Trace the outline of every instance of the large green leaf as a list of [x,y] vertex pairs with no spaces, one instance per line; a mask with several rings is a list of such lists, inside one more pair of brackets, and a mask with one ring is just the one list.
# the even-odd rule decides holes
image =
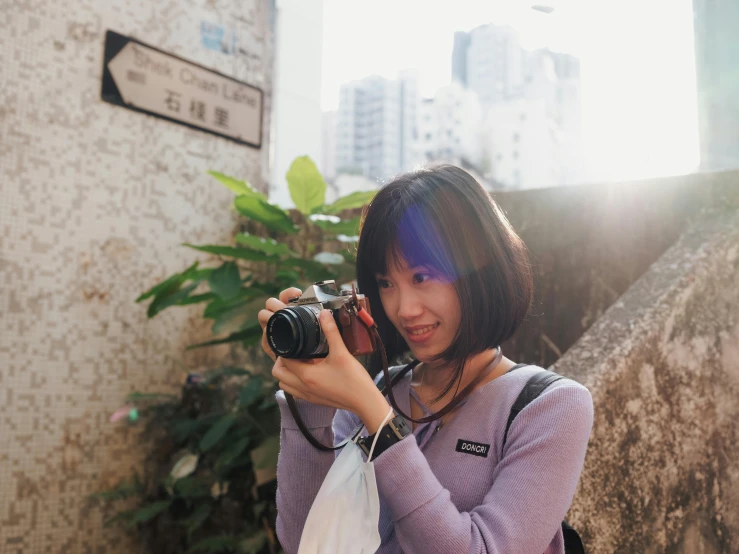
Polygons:
[[269,203],[259,198],[251,196],[239,196],[234,201],[235,208],[243,215],[266,226],[270,230],[288,233],[295,233],[299,230],[293,223],[288,213],[280,208]]
[[128,498],[142,493],[144,489],[142,484],[138,476],[138,473],[135,473],[131,481],[125,480],[121,480],[115,488],[105,491],[103,491],[89,495],[89,499],[100,499],[106,501],[113,501]]
[[127,511],[121,511],[116,513],[113,517],[109,518],[104,521],[104,527],[109,527],[115,523],[122,522],[127,522],[127,527],[134,525],[132,522],[133,517],[137,510],[129,510]]
[[[196,262],[184,271],[171,276],[153,287],[148,291],[138,297],[135,301],[140,302],[149,298],[154,297],[148,308],[147,314],[150,319],[163,310],[174,305],[181,305],[192,303],[190,299],[190,295],[195,289],[201,280],[209,275],[210,270],[197,270],[198,263]],[[191,281],[184,289],[183,286],[187,281]]]
[[311,221],[328,233],[335,235],[342,234],[350,236],[355,236],[359,234],[360,217],[357,217],[352,219],[341,221],[338,223],[334,223],[330,221],[320,220]]
[[181,289],[179,284],[175,287],[160,293],[156,295],[150,304],[147,310],[147,315],[150,319],[163,310],[174,305],[176,305],[186,300],[189,296],[191,292],[195,290],[199,284],[199,282],[194,282]]
[[275,272],[275,281],[281,284],[281,290],[292,286],[296,286],[300,280],[300,275],[296,272],[292,270],[283,270]]
[[177,287],[193,276],[200,262],[195,262],[188,268],[182,272],[173,275],[153,287],[141,295],[135,300],[137,303],[166,291]]
[[253,287],[246,287],[240,289],[237,294],[227,299],[215,299],[204,309],[203,317],[210,319],[216,319],[225,313],[236,308],[242,308],[256,297],[264,296],[264,292],[261,288]]
[[202,269],[198,269],[194,270],[189,273],[189,279],[196,280],[200,281],[208,279],[215,268],[206,268]]
[[241,288],[241,279],[238,267],[236,263],[232,261],[223,264],[211,273],[208,281],[211,291],[224,300],[231,298],[240,292]]
[[206,342],[196,344],[188,346],[187,350],[204,347],[235,342],[251,341],[255,338],[260,338],[262,334],[262,327],[257,323],[250,326],[243,330],[232,333],[224,338],[211,340]]
[[267,198],[261,193],[257,191],[246,181],[241,181],[217,171],[208,171],[208,173],[232,191],[238,195],[249,195],[258,197],[267,200]]
[[155,502],[133,512],[131,524],[142,523],[149,521],[170,507],[170,500],[162,501]]
[[180,419],[171,423],[169,430],[171,435],[177,443],[181,443],[185,441],[200,428],[200,420],[187,418],[185,419]]
[[213,254],[247,260],[250,261],[269,261],[277,259],[262,252],[252,250],[247,248],[213,245],[201,245],[201,246],[184,243],[184,246],[200,251]]
[[235,416],[232,414],[227,414],[220,419],[216,424],[212,426],[201,440],[199,444],[199,448],[201,452],[206,452],[222,439],[236,420]]
[[207,503],[201,503],[198,507],[192,514],[185,519],[178,522],[185,527],[189,536],[203,524],[209,517],[212,511],[211,505]]
[[247,437],[242,439],[241,439],[236,442],[226,450],[223,453],[219,460],[220,461],[225,464],[230,464],[235,460],[245,451],[251,440],[251,439]]
[[374,197],[378,191],[374,190],[375,191],[358,191],[338,199],[332,204],[325,208],[325,212],[331,214],[339,213],[344,210],[362,207],[370,202]]
[[208,302],[214,300],[216,297],[216,295],[210,292],[201,294],[189,296],[185,298],[178,301],[177,305],[180,306],[189,305],[204,302]]
[[273,436],[267,438],[255,449],[250,452],[255,469],[269,469],[276,467],[278,454],[279,454],[279,436]]
[[213,336],[222,336],[243,330],[257,322],[257,316],[259,311],[264,308],[265,303],[268,296],[260,295],[244,304],[239,304],[219,313],[214,319],[211,329]]
[[237,243],[242,244],[250,249],[264,252],[269,255],[285,256],[286,255],[296,255],[288,246],[282,243],[278,243],[276,240],[243,233],[236,236],[235,239]]
[[312,213],[314,209],[322,206],[325,200],[326,183],[312,160],[307,156],[303,156],[295,159],[287,172],[286,177],[291,197],[297,208],[301,213],[306,215]]
[[264,380],[261,375],[255,375],[241,388],[239,399],[239,408],[247,408],[262,396],[262,393]]
[[219,474],[223,474],[229,471],[233,467],[232,464],[239,459],[241,455],[245,452],[251,440],[251,439],[247,437],[239,440],[224,450],[215,463],[215,471]]
[[184,477],[175,481],[173,488],[176,495],[185,498],[189,498],[189,499],[209,496],[210,492],[208,484],[202,480],[202,478],[191,475],[190,476]]
[[301,269],[306,279],[314,282],[322,280],[334,278],[336,274],[324,264],[311,260],[299,258],[288,258],[288,259],[281,261],[278,266],[279,270]]

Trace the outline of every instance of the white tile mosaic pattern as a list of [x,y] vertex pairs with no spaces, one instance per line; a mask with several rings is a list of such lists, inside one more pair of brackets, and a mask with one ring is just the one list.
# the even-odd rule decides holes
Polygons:
[[[103,512],[85,499],[89,494],[128,475],[139,459],[135,430],[108,424],[108,418],[131,389],[174,391],[186,370],[198,368],[219,352],[183,352],[184,345],[208,335],[195,307],[174,309],[148,322],[144,307],[133,302],[137,295],[161,278],[204,256],[178,246],[183,242],[204,243],[225,242],[233,235],[234,223],[228,208],[232,195],[204,173],[211,168],[245,178],[266,191],[274,7],[271,0],[238,0],[120,1],[2,0],[0,12],[0,447],[0,553],[121,553],[134,551],[134,545],[119,530],[102,528]],[[99,98],[105,30],[114,30],[264,89],[263,149],[242,146],[224,139],[102,102]],[[201,22],[221,24],[237,34],[242,49],[231,55],[208,49],[201,44]]]

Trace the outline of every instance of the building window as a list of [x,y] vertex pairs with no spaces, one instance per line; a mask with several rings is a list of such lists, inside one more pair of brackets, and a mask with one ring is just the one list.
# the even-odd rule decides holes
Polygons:
[[514,150],[513,153],[513,157],[516,161],[518,159],[519,155],[519,154],[517,150]]
[[512,138],[514,143],[518,143],[520,138],[520,137],[519,133],[514,133]]

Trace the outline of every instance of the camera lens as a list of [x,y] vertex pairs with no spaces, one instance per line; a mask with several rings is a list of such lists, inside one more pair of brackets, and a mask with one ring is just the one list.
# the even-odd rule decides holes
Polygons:
[[270,346],[276,355],[286,358],[307,358],[327,352],[327,347],[325,339],[321,333],[316,311],[306,306],[298,306],[281,309],[275,312],[268,322],[266,335]]

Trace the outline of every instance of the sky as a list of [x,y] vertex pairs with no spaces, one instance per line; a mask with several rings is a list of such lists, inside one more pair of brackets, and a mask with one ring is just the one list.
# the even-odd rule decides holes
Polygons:
[[[692,173],[698,165],[698,147],[692,9],[692,0],[529,0],[324,0],[322,82],[322,110],[337,109],[340,84],[374,74],[394,78],[401,69],[414,68],[419,71],[421,94],[428,97],[450,82],[453,35],[456,30],[467,31],[484,23],[509,24],[519,30],[524,48],[546,47],[573,54],[581,60],[583,154],[592,180],[634,179]],[[529,8],[535,2],[556,8],[548,15]]]

